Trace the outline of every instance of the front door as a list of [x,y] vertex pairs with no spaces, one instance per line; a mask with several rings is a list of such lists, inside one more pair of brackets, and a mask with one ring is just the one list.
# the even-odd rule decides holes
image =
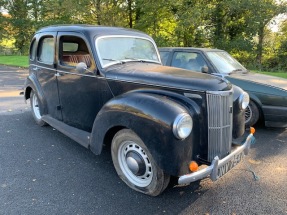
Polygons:
[[62,120],[62,116],[61,111],[59,107],[60,104],[58,92],[58,87],[56,74],[55,63],[55,51],[56,33],[51,32],[50,34],[40,35],[38,37],[38,47],[37,51],[36,64],[32,66],[31,70],[34,70],[40,83],[44,95],[44,99],[46,100],[48,114],[54,118],[59,119],[57,120]]
[[[112,95],[105,79],[99,75],[97,73],[96,65],[90,48],[89,47],[87,42],[81,34],[70,32],[58,32],[57,39],[57,50],[59,50],[57,64],[58,81],[59,93],[63,118],[64,122],[69,125],[86,131],[91,132],[93,124],[98,112],[107,101],[112,98]],[[86,63],[88,69],[85,73],[80,73],[77,71],[75,66],[81,62]]]

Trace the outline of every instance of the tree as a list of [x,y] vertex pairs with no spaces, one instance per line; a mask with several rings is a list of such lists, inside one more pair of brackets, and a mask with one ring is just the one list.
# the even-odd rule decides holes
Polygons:
[[178,45],[183,46],[196,46],[203,47],[210,46],[210,42],[209,44],[211,34],[210,29],[212,25],[209,15],[211,10],[213,7],[213,0],[182,0],[177,2],[174,6],[173,11],[177,21],[175,29],[178,39]]
[[136,0],[135,3],[135,21],[134,28],[138,29],[147,33],[151,35],[155,40],[159,46],[168,45],[176,45],[177,38],[175,33],[174,33],[176,25],[176,20],[174,14],[172,13],[173,1],[169,0],[148,1],[146,0]]
[[262,63],[263,47],[265,34],[268,33],[267,25],[274,20],[275,17],[280,14],[285,13],[287,12],[286,8],[286,4],[284,1],[266,0],[255,0],[253,6],[254,10],[253,11],[253,15],[251,19],[254,24],[255,30],[258,36],[258,41],[256,49],[256,59],[258,64],[261,65]]
[[8,11],[9,11],[9,17],[7,17],[6,21],[11,25],[12,29],[9,29],[8,35],[15,37],[15,47],[19,50],[21,54],[23,54],[27,52],[27,48],[30,40],[31,30],[30,25],[30,21],[28,11],[29,11],[28,6],[28,0],[12,0],[10,1],[4,1],[3,4]]

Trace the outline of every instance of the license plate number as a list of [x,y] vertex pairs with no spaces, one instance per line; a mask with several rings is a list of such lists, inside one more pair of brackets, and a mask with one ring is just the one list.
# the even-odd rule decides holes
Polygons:
[[244,154],[242,151],[241,153],[234,155],[230,161],[218,169],[218,178],[219,178],[225,174],[239,163],[240,163],[244,156]]

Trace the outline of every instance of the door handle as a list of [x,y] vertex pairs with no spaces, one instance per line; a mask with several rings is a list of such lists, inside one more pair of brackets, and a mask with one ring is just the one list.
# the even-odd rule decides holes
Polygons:
[[58,77],[63,76],[59,73],[55,73],[55,76]]
[[38,71],[38,67],[33,67],[32,70],[34,71]]

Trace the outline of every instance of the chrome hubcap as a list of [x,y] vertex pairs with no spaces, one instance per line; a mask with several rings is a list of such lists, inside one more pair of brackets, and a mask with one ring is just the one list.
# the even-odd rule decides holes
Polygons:
[[118,152],[118,159],[120,167],[123,172],[123,173],[130,182],[139,187],[145,187],[149,185],[151,183],[153,175],[151,162],[150,161],[146,153],[139,145],[132,141],[126,141],[121,144],[121,145]]
[[246,109],[245,110],[245,123],[247,123],[251,120],[252,116],[252,111],[249,105],[248,105]]
[[129,168],[136,176],[139,170],[139,166],[137,162],[134,158],[130,157],[127,157],[126,161],[127,163],[128,168]]
[[133,174],[138,175],[136,176],[141,176],[145,174],[146,168],[145,162],[143,158],[140,154],[135,151],[129,151],[126,155],[126,159],[127,165]]

